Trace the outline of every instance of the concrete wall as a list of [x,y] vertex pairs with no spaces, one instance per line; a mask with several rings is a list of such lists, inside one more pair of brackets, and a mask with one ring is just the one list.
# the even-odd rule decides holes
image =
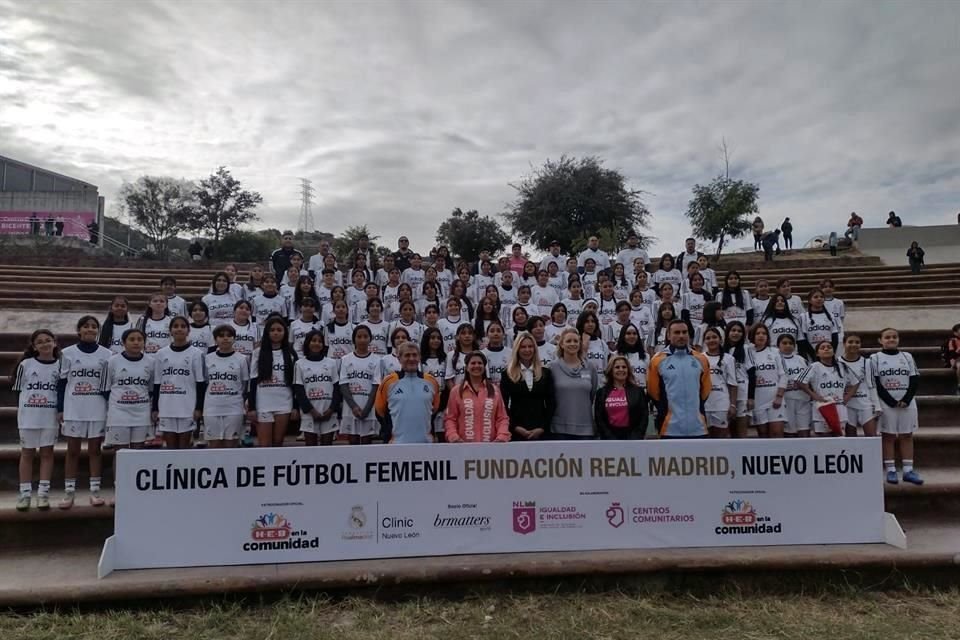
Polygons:
[[97,190],[87,191],[30,192],[0,192],[0,211],[28,211],[41,213],[82,211],[97,214],[99,207],[99,199]]
[[925,264],[960,263],[960,225],[936,225],[934,226],[905,226],[898,228],[864,228],[860,231],[858,247],[863,254],[879,257],[887,265],[907,265],[906,251],[913,241],[917,241],[925,253]]

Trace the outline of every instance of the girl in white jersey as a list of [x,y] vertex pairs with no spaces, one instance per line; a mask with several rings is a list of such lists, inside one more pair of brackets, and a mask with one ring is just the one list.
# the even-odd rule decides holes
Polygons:
[[414,299],[410,285],[403,283],[397,287],[397,299],[390,304],[388,316],[392,322],[400,316],[400,306],[406,302],[411,302],[414,306],[414,317],[419,321],[420,319],[417,305]]
[[838,344],[839,327],[830,313],[824,306],[824,294],[819,288],[811,290],[808,296],[808,309],[800,318],[801,334],[799,347],[802,353],[812,354],[819,343],[825,341],[830,342],[835,352]]
[[237,282],[238,271],[236,265],[230,263],[226,265],[225,264],[223,272],[227,274],[229,281],[229,292],[238,300],[243,299],[243,285]]
[[462,306],[460,301],[455,298],[450,298],[446,303],[446,316],[442,318],[438,321],[438,326],[443,337],[445,350],[449,353],[453,350],[456,344],[456,337],[459,326],[464,323],[469,323],[469,318],[464,318],[461,313]]
[[[616,345],[623,328],[630,323],[631,309],[629,302],[622,300],[617,303],[617,313],[616,320],[605,328],[603,332],[605,341],[611,353],[615,351]],[[553,344],[559,344],[559,335],[562,330],[562,327],[556,334]]]
[[197,301],[189,305],[189,316],[191,320],[190,325],[189,338],[191,345],[200,350],[201,354],[206,354],[214,345],[212,330],[209,324],[207,306],[201,301]]
[[802,300],[797,296],[792,294],[792,282],[787,278],[779,278],[776,283],[777,293],[783,296],[787,301],[788,307],[794,318],[800,317],[804,310]]
[[289,327],[289,331],[291,343],[298,358],[302,358],[304,353],[303,345],[306,335],[313,331],[321,329],[322,325],[316,313],[316,304],[313,298],[306,297],[301,301],[300,312],[300,317],[292,321]]
[[678,319],[676,314],[674,305],[670,302],[663,302],[658,306],[656,321],[647,340],[648,353],[652,356],[659,352],[664,351],[668,348],[669,344],[667,337],[668,328],[671,321]]
[[333,303],[333,317],[325,326],[325,335],[330,357],[340,359],[352,351],[353,347],[353,339],[354,325],[350,322],[348,306],[346,300],[339,300]]
[[[545,325],[545,340],[555,346],[558,344],[560,333],[569,326],[568,321],[568,313],[566,307],[562,303],[558,303],[553,306],[550,315],[550,322]],[[499,376],[496,381],[499,385]]]
[[626,279],[625,268],[623,264],[618,263],[613,266],[612,280],[614,287],[614,297],[618,300],[627,300],[630,292],[634,286]]
[[204,424],[204,436],[209,448],[236,448],[243,430],[244,416],[244,400],[247,393],[250,366],[248,357],[234,349],[236,332],[232,324],[222,324],[214,329],[213,333],[216,344],[216,350],[205,355],[205,372],[207,379],[206,391],[202,396],[202,417]]
[[[738,387],[736,406],[736,417],[731,423],[731,436],[735,438],[746,438],[748,434],[748,428],[755,402],[756,374],[752,350],[747,340],[747,331],[743,324],[737,320],[725,326],[724,351],[733,356]],[[722,310],[718,308],[718,312],[722,314]]]
[[172,341],[155,354],[154,384],[152,400],[152,407],[159,420],[159,429],[167,449],[187,449],[191,447],[191,438],[196,424],[201,418],[202,399],[206,384],[203,360],[204,352],[192,346],[188,338],[190,328],[186,318],[177,316],[170,321],[169,326]]
[[660,288],[660,298],[653,302],[652,307],[653,317],[656,318],[659,313],[659,307],[663,304],[669,304],[673,305],[675,318],[679,319],[682,311],[682,305],[675,294],[675,290],[671,283],[664,283]]
[[387,355],[389,344],[389,324],[382,317],[382,311],[383,307],[382,303],[379,299],[375,298],[367,301],[366,308],[367,318],[358,324],[368,327],[371,334],[370,350],[376,355],[380,357]]
[[875,381],[870,360],[860,354],[861,340],[859,335],[851,334],[844,337],[844,351],[838,360],[841,368],[851,370],[852,376],[857,378],[861,381],[852,397],[846,402],[847,416],[845,433],[849,437],[857,437],[857,427],[861,427],[865,436],[873,437],[877,436],[877,418],[881,411],[879,399],[876,392]]
[[739,391],[739,387],[736,375],[736,364],[732,356],[723,352],[722,347],[723,336],[717,328],[712,327],[705,330],[703,338],[704,354],[710,366],[711,380],[711,391],[704,405],[710,438],[730,438],[729,424],[736,416],[737,395]]
[[689,290],[683,293],[680,300],[681,312],[681,319],[686,321],[695,328],[703,323],[703,311],[705,306],[713,300],[712,294],[705,289],[705,280],[700,273],[695,273],[689,277]]
[[699,267],[699,272],[704,279],[705,284],[704,289],[714,295],[718,287],[715,270],[709,266],[709,259],[705,254],[701,254],[697,260]]
[[488,379],[499,387],[501,377],[506,369],[510,356],[510,351],[506,346],[504,326],[497,319],[487,327],[486,347],[482,351],[487,361],[487,367]]
[[103,442],[106,418],[106,402],[101,393],[101,387],[106,374],[107,364],[112,354],[109,349],[96,343],[101,324],[92,316],[83,316],[77,323],[78,343],[63,349],[58,390],[58,418],[67,441],[67,450],[65,462],[65,495],[59,505],[60,509],[70,509],[74,504],[77,473],[82,441],[86,439],[89,468],[90,504],[95,507],[104,506],[104,501],[100,496],[102,469],[101,446]]
[[248,281],[242,286],[241,293],[241,299],[250,302],[262,293],[262,286],[263,268],[259,265],[255,265],[251,267],[248,277]]
[[622,327],[618,337],[615,349],[612,355],[619,355],[625,357],[633,370],[635,381],[641,388],[646,389],[647,382],[648,360],[646,349],[643,341],[641,329],[631,322]]
[[294,394],[301,417],[300,429],[304,436],[304,441],[307,446],[332,445],[337,429],[336,415],[340,408],[339,361],[327,356],[327,350],[322,331],[315,330],[306,335],[304,341],[304,357],[297,360],[294,366]]
[[789,310],[788,302],[786,298],[778,293],[771,297],[767,309],[757,324],[766,326],[774,341],[778,340],[780,335],[790,335],[798,344],[801,336],[801,325]]
[[271,315],[278,315],[285,319],[289,318],[289,312],[287,299],[278,292],[276,278],[270,273],[264,275],[262,284],[264,292],[253,301],[254,316],[258,324],[263,330],[264,335],[266,335],[265,327],[266,321]]
[[35,454],[39,449],[40,465],[40,480],[38,489],[37,508],[41,510],[49,510],[49,493],[54,461],[54,448],[57,438],[57,408],[58,386],[61,373],[60,352],[53,333],[45,329],[39,329],[31,335],[28,346],[15,368],[12,390],[19,393],[18,400],[17,420],[20,443],[19,478],[19,495],[16,507],[18,511],[28,511],[31,505],[33,464]]
[[652,311],[652,304],[647,304],[644,298],[644,293],[639,288],[635,288],[630,295],[630,322],[635,325],[642,335],[648,335],[655,321]]
[[918,427],[918,413],[915,396],[919,383],[919,373],[913,358],[910,354],[899,350],[899,334],[895,329],[886,328],[881,331],[880,338],[881,351],[870,355],[870,363],[882,409],[879,421],[879,429],[882,437],[883,459],[888,483],[897,484],[898,480],[895,464],[896,448],[899,444],[904,481],[920,486],[924,482],[914,468],[914,450],[912,436]]
[[520,307],[516,307],[512,310],[509,334],[514,341],[520,333],[527,331],[527,326],[529,322],[529,316],[524,308]]
[[99,344],[114,353],[120,353],[123,349],[122,336],[125,331],[134,327],[133,323],[128,314],[128,299],[123,296],[115,296],[111,303],[109,312],[101,326],[100,334],[98,340]]
[[248,408],[250,422],[257,422],[258,447],[282,446],[289,421],[297,419],[297,412],[293,405],[293,372],[296,355],[291,346],[286,325],[282,317],[272,316],[265,321],[263,341],[251,360],[250,385]]
[[[597,314],[601,327],[601,332],[603,332],[607,326],[615,322],[617,315],[616,308],[618,302],[614,296],[614,286],[612,282],[608,280],[599,284],[600,294],[598,300],[598,309]],[[604,359],[603,366],[605,367],[606,361]]]
[[340,425],[340,432],[348,436],[350,444],[359,445],[372,443],[374,435],[378,433],[379,426],[373,411],[376,393],[381,381],[380,372],[380,357],[372,353],[369,348],[371,337],[370,329],[364,325],[357,325],[353,332],[354,351],[341,358],[339,382],[344,405]]
[[[586,343],[585,351],[582,358],[597,371],[598,386],[604,384],[604,374],[609,350],[602,338],[600,323],[597,315],[590,311],[584,311],[579,317],[576,328]],[[553,358],[549,361],[545,362],[544,366],[549,365],[550,361],[563,358],[562,343],[553,352]]]
[[812,413],[813,409],[810,397],[806,391],[797,382],[811,364],[802,356],[796,353],[796,342],[791,335],[785,334],[777,337],[777,347],[780,352],[787,381],[787,387],[784,395],[785,437],[809,437],[811,433],[811,427],[813,419]]
[[[438,380],[445,380],[446,366],[446,354],[444,350],[442,336],[437,328],[426,327],[421,338],[421,366],[423,373],[428,373]],[[444,430],[443,420],[445,408],[449,393],[444,385],[441,391],[441,400],[439,409],[434,415],[432,419],[434,436],[437,442],[444,442],[443,436]]]
[[583,289],[579,277],[568,280],[567,291],[566,297],[561,302],[564,306],[567,312],[567,322],[568,326],[575,326],[576,320],[582,310],[584,302]]
[[[215,326],[228,322],[232,318],[234,304],[238,301],[234,292],[231,292],[229,276],[223,272],[218,272],[213,276],[209,293],[203,296],[202,301],[207,305],[211,324]],[[244,292],[246,299],[251,300],[256,298],[259,294],[255,295],[247,288]],[[251,282],[253,277],[253,272],[251,272]]]
[[170,338],[169,325],[171,314],[167,306],[167,297],[162,293],[155,293],[150,297],[147,309],[138,322],[137,327],[143,331],[146,337],[145,354],[155,354],[162,348],[170,344]]
[[411,340],[409,334],[404,328],[400,327],[390,332],[390,342],[391,348],[388,354],[381,356],[380,367],[381,381],[392,373],[399,373],[402,368],[401,364],[396,354],[402,344]]
[[485,347],[487,329],[492,322],[499,322],[499,312],[493,300],[485,297],[479,300],[476,306],[476,311],[474,321],[474,328],[477,336],[482,336],[481,347]]
[[473,326],[468,323],[463,323],[456,329],[454,347],[448,354],[446,368],[446,386],[448,390],[463,382],[466,373],[465,364],[465,355],[480,350],[480,344]]
[[741,322],[746,326],[751,326],[754,322],[752,301],[748,292],[742,288],[740,273],[732,270],[726,274],[723,287],[716,295],[716,301],[720,302],[724,313],[724,318],[727,323],[735,321]]
[[416,312],[414,303],[411,301],[403,301],[398,307],[398,312],[394,319],[389,325],[389,331],[391,335],[397,328],[403,328],[407,333],[410,339],[418,344],[423,336],[424,326],[416,320]]
[[546,325],[542,318],[538,316],[532,316],[527,323],[527,330],[533,337],[536,344],[542,365],[546,366],[557,357],[558,345],[551,343],[546,340]]
[[770,301],[769,288],[769,281],[763,278],[759,278],[755,283],[755,287],[751,302],[754,313],[753,318],[755,323],[760,321],[766,311]]
[[834,297],[835,287],[833,280],[829,278],[825,278],[820,281],[820,288],[824,295],[824,299],[823,303],[826,310],[830,313],[837,325],[839,330],[839,342],[844,342],[844,331],[843,326],[846,313],[844,301]]
[[860,381],[851,369],[842,369],[835,358],[833,346],[827,340],[818,344],[816,350],[817,361],[811,364],[798,380],[798,383],[815,403],[834,403],[840,423],[837,428],[831,428],[817,408],[812,411],[812,420],[814,431],[818,436],[842,436],[847,419],[846,403],[853,396]]
[[332,321],[334,316],[334,306],[337,301],[344,301],[348,310],[348,320],[349,318],[350,305],[346,298],[346,293],[343,287],[339,286],[334,286],[330,292],[330,301],[325,303],[321,311],[321,322],[326,324]]
[[[225,323],[234,329],[234,340],[231,345],[232,349],[237,351],[247,359],[248,363],[259,344],[261,335],[259,327],[252,319],[252,304],[244,299],[235,303],[233,319],[229,323]],[[216,327],[213,327],[213,334],[216,334]]]
[[653,289],[660,296],[660,287],[665,283],[670,283],[673,287],[675,292],[679,292],[683,278],[681,273],[675,266],[673,256],[664,253],[660,260],[658,270],[654,272],[651,279],[653,284]]
[[146,338],[141,329],[128,329],[122,336],[124,350],[109,359],[102,389],[107,394],[108,402],[105,440],[109,444],[118,448],[130,447],[136,449],[142,448],[146,440],[153,439],[155,420],[151,413],[155,366],[153,358],[144,353]]
[[765,325],[757,325],[753,331],[753,359],[756,375],[754,406],[751,424],[756,427],[760,438],[782,438],[785,418],[783,410],[783,398],[786,387],[786,377],[779,352],[770,343],[770,333]]

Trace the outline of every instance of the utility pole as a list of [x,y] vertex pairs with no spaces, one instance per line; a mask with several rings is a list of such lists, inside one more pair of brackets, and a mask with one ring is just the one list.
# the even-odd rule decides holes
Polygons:
[[300,178],[301,186],[301,206],[298,224],[298,231],[304,234],[315,232],[315,226],[312,212],[313,194],[316,192],[312,186],[312,181],[304,178]]

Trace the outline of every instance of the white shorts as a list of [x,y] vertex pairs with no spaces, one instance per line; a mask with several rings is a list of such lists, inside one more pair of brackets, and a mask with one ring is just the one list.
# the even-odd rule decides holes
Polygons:
[[[820,434],[832,433],[829,427],[822,417],[818,410],[814,409],[812,413],[813,419],[812,425],[815,433]],[[840,424],[845,425],[849,423],[849,413],[847,408],[844,404],[837,403],[836,406]]]
[[340,422],[340,433],[342,434],[359,436],[364,437],[376,435],[380,432],[380,424],[372,413],[365,419],[360,419],[355,417],[349,407],[345,405],[343,415]]
[[229,416],[204,416],[204,436],[206,441],[217,440],[234,440],[239,438],[242,432],[244,424],[244,416],[240,415],[231,415]]
[[105,421],[92,421],[64,420],[62,427],[62,434],[66,437],[89,439],[103,438],[105,430]]
[[192,418],[159,418],[159,431],[162,433],[174,433],[178,434],[187,433],[193,433],[195,424]]
[[783,405],[779,408],[774,408],[772,404],[762,407],[753,409],[751,421],[751,425],[758,425],[767,424],[773,422],[784,422],[785,418]]
[[811,426],[812,416],[812,404],[809,398],[805,399],[784,398],[783,410],[786,422],[784,429],[785,433],[795,434],[800,430],[809,430]]
[[289,416],[292,411],[257,411],[257,423],[275,423],[275,416],[280,415],[284,415]]
[[883,406],[879,419],[879,432],[883,434],[888,434],[905,435],[914,433],[918,428],[918,410],[915,402],[911,402],[911,404],[904,408],[900,408]]
[[724,429],[728,428],[729,420],[729,415],[728,411],[706,411],[705,414],[707,421],[708,427],[720,428]]
[[870,420],[874,420],[877,416],[873,410],[854,408],[848,406],[846,424],[855,427],[861,427]]
[[752,411],[748,409],[748,401],[746,388],[738,391],[738,397],[736,403],[736,418],[751,417]]
[[20,446],[24,449],[35,449],[45,447],[51,447],[56,444],[58,435],[58,430],[55,426],[50,428],[34,429],[19,429]]
[[123,426],[108,426],[106,430],[105,443],[114,446],[120,446],[143,443],[149,438],[151,438],[153,429],[147,426],[121,427]]
[[301,413],[300,424],[300,431],[304,433],[308,433],[320,435],[331,433],[337,431],[337,421],[335,415],[328,419],[323,421],[316,420],[310,413]]

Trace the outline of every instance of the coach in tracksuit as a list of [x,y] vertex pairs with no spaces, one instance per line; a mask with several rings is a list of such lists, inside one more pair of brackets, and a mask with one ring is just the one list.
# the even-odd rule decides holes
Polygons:
[[708,432],[703,406],[711,391],[710,365],[703,354],[690,351],[689,345],[690,339],[687,324],[681,320],[675,320],[669,323],[667,333],[670,345],[666,351],[658,353],[653,357],[648,368],[647,393],[657,403],[657,424],[661,438],[694,438],[705,437]]
[[438,411],[440,402],[440,385],[431,374],[420,372],[420,350],[414,342],[406,342],[399,347],[396,354],[401,364],[401,371],[387,376],[378,387],[374,408],[377,416],[381,423],[381,437],[384,443],[414,444],[433,443],[433,415]]

